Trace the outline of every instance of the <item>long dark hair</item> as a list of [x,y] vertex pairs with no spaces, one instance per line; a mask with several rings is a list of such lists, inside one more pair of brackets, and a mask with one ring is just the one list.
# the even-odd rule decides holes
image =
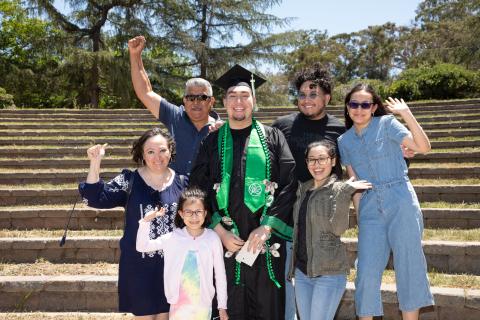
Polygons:
[[150,138],[159,135],[163,137],[167,140],[167,145],[171,155],[170,162],[174,161],[176,154],[176,147],[175,142],[168,132],[166,132],[157,127],[150,129],[143,133],[142,136],[137,139],[133,144],[131,149],[132,159],[137,165],[141,166],[144,160],[143,153],[143,148],[146,141]]
[[202,203],[206,212],[204,223],[203,222],[202,227],[205,227],[210,224],[210,211],[206,199],[206,193],[200,189],[195,187],[191,187],[184,190],[180,196],[178,201],[177,212],[175,216],[174,223],[177,228],[182,228],[186,226],[182,218],[178,212],[178,210],[183,210],[184,205],[187,200],[194,199],[200,200]]
[[362,83],[359,83],[352,88],[345,98],[344,105],[344,111],[345,125],[348,130],[353,126],[353,122],[348,113],[348,108],[347,106],[350,101],[352,95],[359,91],[364,91],[368,93],[372,96],[373,103],[377,105],[377,109],[375,111],[373,116],[376,117],[382,116],[387,114],[386,110],[379,95],[375,91],[371,85]]

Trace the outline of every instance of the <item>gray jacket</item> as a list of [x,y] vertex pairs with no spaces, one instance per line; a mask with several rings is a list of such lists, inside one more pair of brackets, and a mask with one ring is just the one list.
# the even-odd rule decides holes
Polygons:
[[[355,191],[355,188],[346,183],[337,180],[336,176],[332,175],[327,183],[323,186],[314,190],[310,196],[307,206],[306,229],[307,261],[307,277],[315,277],[323,275],[348,274],[350,268],[348,263],[345,244],[341,242],[340,236],[349,227],[349,211],[351,196]],[[298,241],[298,227],[299,211],[307,191],[313,188],[313,180],[308,181],[300,184],[297,191],[297,199],[294,205],[293,212],[294,225],[293,236],[293,249],[291,262],[289,270],[289,279],[294,277],[295,264]]]

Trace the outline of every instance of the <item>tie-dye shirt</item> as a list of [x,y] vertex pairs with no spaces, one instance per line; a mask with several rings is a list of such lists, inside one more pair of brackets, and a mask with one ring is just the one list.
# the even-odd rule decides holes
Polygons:
[[[194,238],[187,232],[186,228],[177,229],[156,239],[150,239],[149,232],[151,223],[140,220],[137,236],[136,247],[137,251],[142,252],[148,252],[162,249],[164,253],[165,264],[164,271],[164,279],[165,295],[168,302],[172,305],[178,304],[182,298],[181,294],[182,290],[187,290],[190,298],[196,296],[195,288],[191,288],[191,284],[196,282],[184,282],[191,275],[199,278],[199,297],[198,304],[209,308],[215,293],[215,289],[213,285],[213,275],[215,271],[215,281],[217,293],[218,309],[227,309],[227,286],[224,262],[223,257],[223,247],[220,239],[216,233],[210,229],[204,229],[204,232],[199,236]],[[194,254],[196,267],[192,266],[192,251]]]

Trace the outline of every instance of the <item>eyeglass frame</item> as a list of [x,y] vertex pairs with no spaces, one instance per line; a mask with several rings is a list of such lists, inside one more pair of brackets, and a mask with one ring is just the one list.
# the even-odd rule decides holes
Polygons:
[[188,218],[193,217],[194,214],[197,218],[198,217],[202,216],[206,214],[207,210],[203,209],[193,210],[185,209],[187,210],[181,210],[183,216],[188,217]]
[[196,101],[194,100],[201,102],[206,102],[211,100],[212,96],[211,96],[204,94],[199,95],[191,94],[186,94],[188,95],[184,95],[184,97],[187,101],[192,102]]
[[313,166],[317,164],[320,165],[324,165],[328,163],[328,160],[332,161],[331,160],[334,158],[330,157],[312,158],[307,158],[309,157],[305,158],[305,159],[307,166]]

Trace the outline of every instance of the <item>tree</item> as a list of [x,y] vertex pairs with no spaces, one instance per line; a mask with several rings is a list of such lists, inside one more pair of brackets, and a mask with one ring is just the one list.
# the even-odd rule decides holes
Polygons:
[[214,79],[234,63],[254,63],[260,59],[264,61],[271,61],[277,58],[276,52],[278,48],[289,44],[290,33],[279,35],[273,35],[269,32],[273,26],[284,26],[289,19],[281,19],[265,12],[273,6],[278,4],[281,0],[253,0],[247,1],[225,0],[183,0],[167,1],[150,5],[160,23],[156,27],[156,32],[163,37],[171,48],[176,52],[187,59],[182,66],[192,68],[194,74],[207,79]]
[[425,0],[420,3],[416,12],[417,14],[415,19],[418,30],[416,39],[421,45],[418,55],[413,59],[409,65],[411,67],[417,67],[423,64],[433,65],[439,63],[450,63],[462,65],[469,69],[474,70],[480,69],[480,45],[478,41],[478,35],[480,32],[480,0]]
[[[100,88],[99,84],[100,78],[99,64],[100,58],[100,49],[105,49],[104,42],[102,38],[102,29],[105,25],[109,16],[116,9],[127,8],[131,8],[140,3],[140,0],[113,0],[107,1],[97,0],[79,1],[69,0],[68,3],[73,11],[67,16],[62,13],[53,5],[52,0],[34,0],[33,2],[37,4],[40,12],[45,12],[62,30],[71,35],[75,44],[80,48],[93,53],[89,55],[79,50],[75,50],[69,54],[74,53],[76,57],[82,58],[85,64],[80,69],[85,70],[84,66],[88,66],[88,72],[82,75],[85,76],[86,88],[89,94],[89,102],[82,96],[80,103],[85,104],[89,103],[94,107],[98,107],[100,99]],[[104,54],[103,58],[107,58]]]

